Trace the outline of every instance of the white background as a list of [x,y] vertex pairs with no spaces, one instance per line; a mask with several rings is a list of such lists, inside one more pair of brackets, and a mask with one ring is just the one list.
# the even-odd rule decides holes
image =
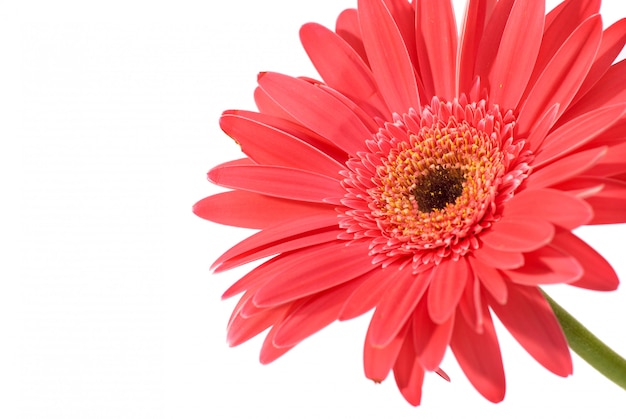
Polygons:
[[[508,382],[507,396],[502,403],[493,406],[472,389],[449,353],[442,366],[453,377],[450,384],[433,375],[427,376],[422,407],[412,408],[400,396],[391,377],[379,386],[363,378],[360,355],[368,318],[333,325],[267,367],[257,363],[260,337],[232,350],[225,344],[225,325],[235,301],[220,301],[220,294],[247,269],[211,276],[208,268],[213,259],[250,232],[208,223],[191,214],[192,203],[219,190],[205,180],[205,172],[217,163],[240,156],[237,147],[218,129],[219,113],[228,108],[253,109],[252,95],[257,71],[272,70],[294,75],[316,75],[298,42],[298,26],[310,20],[332,27],[339,10],[355,6],[356,0],[294,1],[290,0],[188,1],[38,1],[0,2],[0,115],[3,253],[0,298],[0,418],[433,418],[620,417],[625,406],[626,394],[574,356],[574,376],[567,379],[555,377],[533,361],[501,328],[500,336]],[[561,286],[548,290],[571,312],[621,354],[626,354],[626,291],[595,293]],[[613,264],[622,278],[626,278],[623,241],[625,226],[591,227],[580,232]],[[604,2],[605,24],[626,15],[622,1],[612,0]]]

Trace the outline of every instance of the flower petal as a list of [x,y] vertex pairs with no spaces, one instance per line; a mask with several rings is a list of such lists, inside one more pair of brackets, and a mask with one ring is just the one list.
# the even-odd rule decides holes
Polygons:
[[559,114],[563,113],[571,102],[592,64],[600,42],[602,31],[602,23],[599,15],[595,15],[587,20],[576,29],[555,55],[539,77],[534,85],[530,86],[528,92],[519,109],[518,125],[520,131],[525,132],[534,122],[540,116],[551,106],[556,103],[560,103]]
[[567,193],[553,189],[527,189],[515,195],[508,201],[502,213],[503,217],[522,217],[535,218],[539,220],[547,220],[554,224],[570,230],[585,224],[589,222],[593,217],[593,211],[590,205],[585,201]]
[[211,267],[216,272],[221,272],[252,261],[276,254],[294,250],[312,245],[335,240],[341,231],[337,228],[337,215],[329,210],[312,216],[297,219],[269,227],[238,243],[218,258]]
[[567,342],[560,326],[548,303],[536,287],[509,284],[509,297],[505,306],[493,301],[490,305],[498,317],[513,336],[526,350],[530,355],[547,369],[560,376],[566,376],[572,374],[572,362]]
[[449,316],[443,323],[437,324],[432,321],[428,312],[428,306],[423,300],[418,306],[413,316],[413,325],[412,329],[415,351],[420,360],[420,364],[427,370],[433,371],[438,368],[443,358],[451,337],[455,318],[454,314]]
[[382,0],[358,0],[358,10],[363,40],[371,67],[383,96],[391,111],[403,114],[411,108],[419,108],[420,98],[413,66],[400,32],[393,19],[387,7]]
[[316,86],[305,81],[277,73],[262,73],[258,80],[259,86],[291,116],[308,128],[318,133],[349,153],[354,154],[363,148],[366,139],[372,137],[371,133],[359,118],[340,101]]
[[487,265],[501,269],[513,269],[521,267],[524,263],[524,258],[522,252],[512,252],[499,250],[490,246],[482,241],[481,246],[477,249],[473,251],[473,254],[476,259]]
[[408,269],[398,270],[393,276],[390,287],[381,298],[372,317],[369,332],[371,345],[386,347],[391,341],[400,331],[410,317],[412,313],[428,286],[429,282],[429,278],[424,274],[413,274],[412,269]]
[[[585,200],[593,207],[594,217],[588,224],[613,224],[626,222],[626,181],[615,180],[608,178],[595,178],[598,184],[602,185],[602,189],[598,192]],[[589,180],[594,180],[594,178],[586,178]]]
[[559,159],[550,164],[541,167],[537,170],[533,171],[532,175],[527,179],[526,183],[527,189],[536,189],[548,187],[575,176],[594,166],[603,156],[607,155],[607,147],[600,147],[589,150],[582,151]]
[[345,191],[336,179],[315,173],[297,169],[274,166],[251,165],[225,166],[221,165],[211,169],[208,174],[209,180],[218,185],[230,188],[244,190],[270,196],[314,203],[338,203],[340,198],[345,195]]
[[331,210],[332,206],[276,198],[245,191],[237,190],[212,195],[197,202],[193,207],[194,214],[207,220],[226,225],[254,229],[262,229],[274,224],[284,222],[291,219],[304,217]]
[[355,280],[340,285],[334,288],[308,298],[300,304],[285,317],[281,322],[276,324],[276,330],[273,339],[273,344],[278,347],[290,347],[294,346],[306,338],[312,335],[336,320],[346,298],[352,293],[354,289],[360,285],[359,280]]
[[368,255],[369,243],[358,242],[348,245],[343,241],[337,241],[305,249],[289,255],[279,264],[273,265],[271,271],[265,273],[271,280],[263,284],[254,297],[254,304],[260,307],[277,305],[320,292],[356,278],[374,268]]
[[505,274],[512,282],[524,285],[535,285],[565,283],[569,283],[577,280],[582,277],[584,270],[576,258],[566,253],[551,246],[547,246],[532,252],[525,254],[525,265],[519,269],[506,271]]
[[[220,126],[228,135],[237,140],[238,144],[242,147],[242,151],[257,163],[263,165],[288,167],[306,170],[337,178],[341,178],[338,173],[346,167],[321,151],[297,137],[256,120],[233,114],[224,114],[220,119]],[[308,156],[304,160],[301,156]]]
[[474,387],[488,400],[494,403],[500,402],[504,397],[506,385],[499,345],[491,317],[487,308],[483,306],[483,332],[479,334],[466,322],[462,315],[456,316],[453,334],[451,339],[450,346],[460,366]]
[[446,100],[451,100],[456,96],[457,30],[452,3],[448,0],[438,0],[436,1],[419,1],[415,3],[417,19],[416,23],[418,44],[417,48],[421,79],[425,86],[427,92],[433,92],[432,96],[437,96]]
[[368,60],[362,40],[359,19],[357,10],[353,8],[349,8],[340,13],[336,22],[335,32],[350,45],[353,50],[357,52],[364,62],[368,65]]
[[528,252],[539,248],[549,243],[553,237],[554,231],[553,225],[547,221],[540,221],[535,219],[517,218],[507,218],[494,223],[491,228],[480,236],[483,243],[497,250],[513,252]]
[[612,291],[618,288],[619,283],[619,279],[613,267],[594,249],[575,235],[568,231],[562,230],[557,232],[551,244],[551,246],[576,258],[583,268],[584,272],[582,277],[578,280],[569,283],[569,285],[599,291]]
[[491,294],[493,298],[501,304],[506,303],[508,295],[505,278],[504,280],[501,271],[492,266],[488,263],[484,263],[477,258],[469,257],[469,261],[475,276],[481,283],[482,286]]
[[378,303],[382,297],[384,291],[388,289],[390,285],[390,278],[393,277],[392,273],[399,269],[399,264],[396,263],[384,268],[376,268],[364,275],[366,279],[346,300],[339,316],[339,320],[343,321],[351,319],[359,316],[374,308]]
[[502,36],[496,57],[489,74],[489,85],[490,89],[489,100],[504,109],[515,109],[523,93],[532,72],[542,39],[546,3],[534,0],[518,0],[513,5]]
[[471,273],[471,271],[465,258],[461,258],[456,261],[449,259],[445,259],[437,266],[432,269],[430,277],[430,287],[428,293],[428,311],[431,318],[435,323],[440,324],[444,323],[454,312]]
[[570,120],[556,129],[548,135],[542,148],[537,152],[535,160],[533,162],[533,166],[540,167],[545,165],[550,162],[587,143],[606,130],[626,113],[626,104],[618,104],[593,110]]
[[364,352],[363,357],[364,369],[366,377],[378,383],[384,380],[396,362],[399,353],[403,345],[407,335],[407,331],[409,328],[409,324],[406,324],[402,330],[391,340],[389,344],[383,347],[371,344],[369,329],[365,339]]
[[417,406],[421,403],[422,390],[422,386],[424,378],[424,370],[417,359],[413,344],[413,339],[404,339],[404,344],[399,353],[393,369],[394,373],[394,377],[397,385],[404,398],[413,406]]

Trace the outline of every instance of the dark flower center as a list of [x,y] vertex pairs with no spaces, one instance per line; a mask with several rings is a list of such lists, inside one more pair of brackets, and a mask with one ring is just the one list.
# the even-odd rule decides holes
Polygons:
[[437,210],[441,210],[445,208],[447,204],[454,203],[463,191],[464,175],[462,170],[458,168],[445,168],[438,166],[416,180],[416,184],[413,192],[419,211],[424,213],[428,213]]

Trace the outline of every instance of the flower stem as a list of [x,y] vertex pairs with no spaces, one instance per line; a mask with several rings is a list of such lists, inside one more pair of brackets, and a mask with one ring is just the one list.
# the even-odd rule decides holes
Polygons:
[[542,292],[551,306],[557,318],[560,323],[571,349],[593,367],[616,384],[626,390],[626,360],[602,342],[549,296],[544,292]]

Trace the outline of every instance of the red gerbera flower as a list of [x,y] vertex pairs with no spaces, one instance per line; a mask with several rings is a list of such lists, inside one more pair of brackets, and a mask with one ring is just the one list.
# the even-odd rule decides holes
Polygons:
[[603,31],[598,1],[566,0],[546,15],[544,3],[533,0],[469,0],[459,41],[451,1],[358,0],[358,9],[348,9],[339,16],[335,32],[316,24],[306,24],[300,32],[302,43],[323,81],[262,72],[254,95],[260,112],[226,110],[220,121],[221,128],[240,145],[247,158],[222,164],[208,172],[210,181],[233,190],[202,199],[194,208],[196,215],[219,223],[261,230],[224,253],[212,267],[218,272],[269,257],[228,289],[224,298],[243,293],[228,324],[228,342],[235,346],[270,328],[261,351],[261,363],[272,362],[307,337],[336,320],[347,320],[374,310],[363,348],[366,377],[381,382],[392,370],[400,391],[411,404],[419,405],[424,371],[437,371],[448,345],[473,386],[488,400],[498,403],[505,395],[505,378],[492,312],[537,362],[561,377],[573,372],[569,349],[559,324],[538,285],[561,283],[597,290],[614,290],[619,280],[608,262],[570,231],[585,224],[626,223],[626,60],[612,64],[626,42],[626,19]]

